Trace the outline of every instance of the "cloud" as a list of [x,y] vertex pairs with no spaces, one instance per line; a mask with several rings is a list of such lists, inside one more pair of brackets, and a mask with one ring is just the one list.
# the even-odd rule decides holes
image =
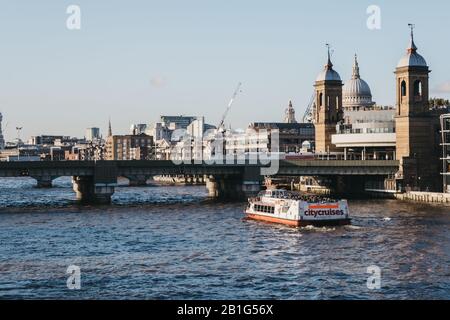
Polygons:
[[150,80],[150,82],[151,86],[155,88],[161,88],[167,85],[167,79],[163,76],[159,75],[154,77]]
[[434,91],[437,93],[450,93],[450,81],[442,83],[441,84],[435,87]]

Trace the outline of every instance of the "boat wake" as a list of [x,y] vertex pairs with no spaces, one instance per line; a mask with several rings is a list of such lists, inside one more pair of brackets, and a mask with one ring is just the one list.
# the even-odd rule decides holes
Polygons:
[[298,228],[302,231],[308,231],[319,232],[324,233],[337,231],[335,227],[332,228],[328,227],[318,227],[311,225],[309,225],[304,227]]

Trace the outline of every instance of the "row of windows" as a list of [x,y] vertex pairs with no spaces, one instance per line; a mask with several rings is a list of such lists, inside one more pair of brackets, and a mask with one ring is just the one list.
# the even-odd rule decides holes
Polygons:
[[[324,100],[324,95],[323,93],[319,93],[319,106],[324,106],[325,101]],[[330,106],[331,102],[331,100],[330,96],[327,96],[327,101],[326,105],[329,106]],[[336,101],[336,106],[338,107],[340,106],[339,101],[339,97],[337,96],[335,97]]]
[[134,143],[139,144],[139,141],[142,144],[151,144],[151,139],[136,139],[132,141],[133,140],[121,139],[117,139],[117,144],[121,144],[123,140],[123,144],[127,144],[127,141],[130,144]]
[[266,213],[274,214],[275,212],[275,207],[271,206],[255,205],[255,211],[259,212]]
[[395,128],[368,128],[364,129],[358,128],[353,129],[351,128],[347,129],[343,128],[345,129],[338,128],[337,133],[340,134],[358,134],[369,133],[367,134],[376,133],[395,133]]
[[[414,96],[420,97],[418,96],[422,96],[422,92],[423,90],[422,85],[422,81],[418,80],[415,80],[413,90]],[[402,81],[401,86],[401,94],[404,98],[407,94],[407,88],[406,81]]]

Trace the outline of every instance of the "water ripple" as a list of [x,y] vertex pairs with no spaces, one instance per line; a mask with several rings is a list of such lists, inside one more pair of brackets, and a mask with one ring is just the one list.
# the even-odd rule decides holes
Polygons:
[[[243,203],[221,203],[208,201],[205,187],[174,187],[118,188],[113,200],[113,205],[104,207],[80,206],[75,203],[69,179],[56,180],[56,188],[44,190],[34,188],[32,179],[0,179],[0,298],[53,299],[307,299],[450,299],[450,241],[448,208],[419,205],[394,201],[351,201],[350,205],[354,220],[351,226],[335,228],[308,228],[296,229],[243,220]],[[66,270],[68,265],[79,265],[82,272],[82,290],[72,292],[66,288]],[[372,291],[366,287],[367,266],[378,265],[382,271],[382,290]]]

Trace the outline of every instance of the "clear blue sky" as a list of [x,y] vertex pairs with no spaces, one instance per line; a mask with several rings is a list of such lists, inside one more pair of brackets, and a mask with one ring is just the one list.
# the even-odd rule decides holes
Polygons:
[[[24,126],[22,137],[40,134],[62,134],[83,136],[85,128],[98,125],[105,134],[110,115],[115,133],[126,133],[131,123],[155,122],[160,114],[205,115],[209,123],[217,124],[237,83],[242,80],[244,88],[229,116],[229,122],[234,128],[244,127],[251,121],[281,121],[288,100],[292,99],[299,119],[312,93],[314,80],[326,61],[325,43],[330,42],[335,50],[333,61],[343,80],[350,77],[354,52],[359,54],[362,77],[371,85],[375,101],[381,104],[394,104],[395,89],[393,72],[408,43],[409,31],[407,25],[410,21],[416,24],[416,43],[432,70],[430,83],[432,96],[450,97],[450,42],[448,38],[450,2],[442,0],[423,1],[407,0],[288,1],[240,0],[168,0],[164,1],[62,0],[3,0],[0,4],[0,110],[4,115],[6,140],[15,139],[15,126]],[[72,4],[80,5],[82,12],[82,29],[70,32],[66,27],[66,8]],[[372,31],[366,27],[366,9],[371,3],[381,7],[382,30]]]

